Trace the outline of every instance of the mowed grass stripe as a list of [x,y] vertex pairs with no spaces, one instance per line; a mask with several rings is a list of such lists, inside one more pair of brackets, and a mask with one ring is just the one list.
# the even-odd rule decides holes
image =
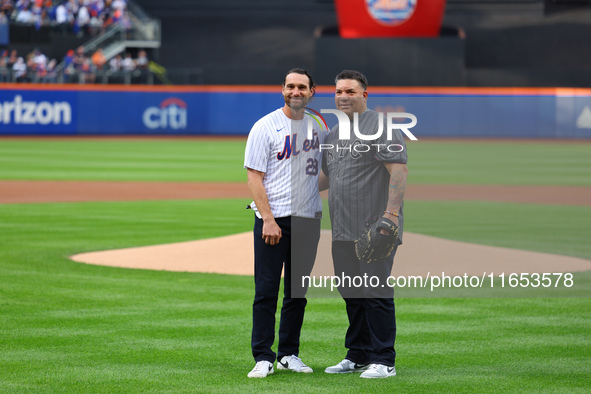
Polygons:
[[501,142],[489,141],[421,141],[407,143],[410,170],[409,183],[438,184],[487,184],[510,185],[556,185],[591,186],[591,143],[583,143],[579,145],[571,143],[560,143],[512,141]]
[[245,174],[242,165],[245,142],[232,140],[220,142],[212,141],[155,140],[149,141],[142,140],[102,141],[93,140],[83,141],[4,141],[0,142],[0,179],[47,180],[101,180],[176,181],[204,181],[245,182]]
[[583,206],[542,205],[470,201],[447,201],[443,202],[431,201],[406,201],[405,206],[405,230],[437,237],[479,244],[565,255],[591,259],[591,243],[586,240],[591,232],[591,207]]
[[[227,140],[221,141],[205,140],[93,140],[0,140],[0,179],[59,180],[85,180],[227,182],[245,182],[245,173],[243,166],[245,140]],[[467,184],[591,186],[591,144],[566,142],[482,141],[434,140],[422,141],[408,142],[410,183],[433,184]]]

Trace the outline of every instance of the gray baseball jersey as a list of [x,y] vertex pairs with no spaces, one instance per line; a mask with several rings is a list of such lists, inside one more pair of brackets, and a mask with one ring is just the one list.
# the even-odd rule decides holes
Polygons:
[[[329,204],[333,238],[334,241],[354,241],[361,235],[364,229],[381,217],[387,207],[390,175],[383,163],[397,163],[406,164],[407,160],[406,146],[400,130],[394,130],[391,139],[387,138],[385,116],[383,116],[383,133],[380,137],[370,140],[363,140],[355,136],[351,123],[351,138],[347,140],[339,139],[338,124],[334,127],[326,138],[322,148],[323,156],[322,169],[329,178]],[[379,113],[368,109],[359,115],[358,128],[362,135],[375,135],[378,130]],[[399,233],[402,240],[403,221],[404,222],[402,205],[399,211]]]

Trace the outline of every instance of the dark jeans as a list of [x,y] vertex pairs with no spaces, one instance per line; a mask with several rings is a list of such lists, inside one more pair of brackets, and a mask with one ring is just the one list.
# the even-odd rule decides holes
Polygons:
[[[349,323],[344,345],[348,350],[346,358],[357,363],[375,363],[394,367],[396,354],[394,347],[396,332],[395,307],[393,297],[393,288],[387,286],[387,279],[391,274],[396,247],[390,256],[380,261],[369,263],[361,263],[356,256],[353,242],[333,241],[332,248],[333,262],[336,276],[342,278],[344,274],[352,279],[351,286],[339,287],[339,291],[345,302]],[[371,277],[379,277],[379,285],[375,287],[369,286]],[[354,277],[365,278],[362,286],[355,286]],[[357,285],[362,282],[358,280]]]
[[[252,353],[256,361],[264,361],[274,362],[276,357],[280,358],[284,356],[299,354],[300,335],[307,301],[304,297],[305,291],[296,288],[293,292],[300,298],[292,297],[292,275],[309,275],[314,264],[320,232],[320,220],[295,217],[279,218],[275,220],[282,230],[282,237],[278,244],[272,246],[265,243],[262,237],[263,220],[255,217],[254,236],[255,268],[255,295],[253,307]],[[284,266],[284,294],[280,320],[278,351],[277,356],[271,349],[275,335],[275,316],[281,279],[281,273]]]

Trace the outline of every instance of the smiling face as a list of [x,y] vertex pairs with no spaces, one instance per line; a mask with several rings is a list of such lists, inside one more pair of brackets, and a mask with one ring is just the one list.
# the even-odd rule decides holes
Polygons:
[[309,79],[306,75],[297,73],[289,73],[286,77],[282,92],[287,106],[296,111],[305,108],[313,94],[310,88],[310,83]]
[[347,114],[351,119],[355,112],[361,114],[367,107],[367,99],[368,95],[366,91],[356,79],[342,79],[337,81],[335,95],[335,104],[337,109]]

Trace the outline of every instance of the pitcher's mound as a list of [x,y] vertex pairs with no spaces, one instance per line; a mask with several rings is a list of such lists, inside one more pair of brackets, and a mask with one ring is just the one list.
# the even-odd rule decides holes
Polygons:
[[[403,245],[399,247],[394,264],[393,275],[437,275],[443,272],[447,275],[474,275],[510,273],[522,273],[567,272],[591,270],[591,261],[579,258],[458,242],[417,234],[405,232]],[[78,254],[71,257],[75,262],[127,268],[190,272],[197,272],[244,275],[254,275],[253,262],[254,250],[252,233],[248,232],[211,239],[159,245]],[[323,230],[313,275],[333,275],[332,262],[330,253],[331,237],[330,231]]]

